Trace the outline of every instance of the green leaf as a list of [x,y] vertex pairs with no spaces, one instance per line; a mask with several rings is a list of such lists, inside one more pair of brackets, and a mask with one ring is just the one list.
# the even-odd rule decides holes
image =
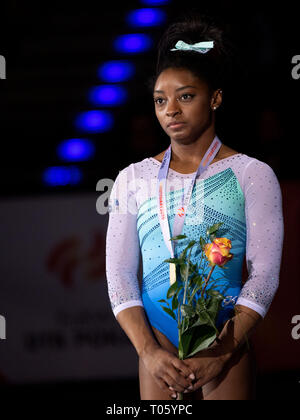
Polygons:
[[199,314],[197,314],[196,321],[189,326],[192,328],[202,325],[210,325],[210,321],[208,316],[206,312],[207,311],[203,311]]
[[198,286],[196,287],[195,287],[192,293],[189,298],[189,301],[192,302],[194,298],[194,297],[196,294],[201,288]]
[[181,307],[181,312],[183,316],[191,317],[194,316],[195,312],[195,309],[191,306],[193,305],[183,304]]
[[214,224],[210,227],[207,229],[207,235],[209,235],[216,232],[219,228],[224,222],[220,222],[215,224]]
[[179,284],[176,280],[176,282],[172,284],[169,288],[167,292],[167,297],[168,299],[172,297],[176,292],[179,286]]
[[207,293],[211,295],[211,298],[208,300],[207,305],[207,312],[208,314],[211,318],[213,323],[215,323],[216,319],[222,304],[223,296],[218,293],[219,292],[212,290],[207,291]]
[[207,289],[206,292],[208,295],[219,299],[222,300],[225,298],[220,292],[211,288],[209,289]]
[[200,287],[202,287],[202,286],[204,282],[202,275],[198,275],[196,281],[195,279],[195,284]]
[[172,302],[172,310],[176,310],[178,308],[179,302],[176,296],[174,296]]
[[181,334],[180,333],[179,340],[179,346],[182,353],[183,358],[186,358],[190,351],[189,349],[190,347],[190,343],[192,339],[193,334],[191,333],[189,328],[188,330]]
[[172,240],[178,240],[183,239],[188,237],[185,235],[179,235],[175,236],[169,239]]
[[171,309],[166,307],[161,306],[164,311],[169,315],[176,321],[176,319],[175,315]]
[[201,325],[201,326],[190,328],[181,334],[180,333],[179,342],[180,346],[181,346],[184,358],[190,357],[200,351],[209,347],[209,345],[216,339],[216,334],[215,329],[208,325]]
[[185,259],[188,248],[185,248],[180,255],[179,258],[180,259],[182,263],[184,263],[184,259]]
[[187,247],[188,249],[192,247],[197,243],[195,242],[197,241],[194,240],[190,241]]
[[197,264],[192,264],[194,263],[190,262],[190,267],[189,269],[191,273],[195,273],[195,272],[197,273],[198,272],[198,268]]
[[200,244],[200,245],[202,249],[203,250],[206,244],[206,242],[202,236],[200,236],[200,242],[199,240]]
[[184,342],[188,342],[189,346],[184,346],[184,359],[192,356],[198,352],[207,348],[215,341],[216,335],[215,329],[207,325],[203,325],[198,327],[192,328],[184,333],[187,337],[182,337]]
[[196,281],[199,276],[199,275],[195,273],[194,272],[190,278],[190,284],[193,285],[194,285]]
[[181,285],[176,291],[174,295],[174,297],[178,297],[179,292],[183,289],[183,285]]
[[158,300],[158,302],[160,302],[168,304],[168,302],[166,300],[162,299]]
[[180,274],[183,279],[184,281],[186,277],[187,277],[189,269],[187,264],[183,263],[185,264],[181,264],[180,267]]
[[174,258],[167,258],[169,259],[165,259],[164,262],[172,263],[176,264],[180,264],[181,260],[180,262],[180,259]]
[[205,302],[205,301],[204,297],[201,297],[197,300],[196,309],[199,314],[201,311],[206,309]]
[[[208,310],[206,313],[208,317],[210,327],[211,325],[213,329],[214,327],[214,329],[217,335],[219,332],[215,325],[215,319],[212,319]],[[216,316],[215,317],[216,319]]]
[[194,246],[196,242],[197,241],[194,240],[190,241],[188,245],[186,247],[182,252],[179,257],[179,258],[183,263],[186,256],[187,251],[193,246]]

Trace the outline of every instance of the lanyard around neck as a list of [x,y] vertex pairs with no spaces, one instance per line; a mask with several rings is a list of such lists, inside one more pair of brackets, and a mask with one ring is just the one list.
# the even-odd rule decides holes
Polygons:
[[[170,252],[172,259],[174,256],[174,245],[170,239],[170,230],[168,220],[166,201],[166,182],[171,156],[171,143],[165,154],[160,167],[158,175],[157,189],[158,209],[158,215],[161,228],[165,243]],[[202,174],[216,155],[221,147],[222,143],[216,135],[200,163],[197,170],[193,176],[191,181],[187,189],[187,194],[184,190],[181,199],[182,207],[181,205],[180,210],[176,212],[173,228],[173,233],[172,237],[179,235],[182,231],[187,207],[189,203],[196,177]]]

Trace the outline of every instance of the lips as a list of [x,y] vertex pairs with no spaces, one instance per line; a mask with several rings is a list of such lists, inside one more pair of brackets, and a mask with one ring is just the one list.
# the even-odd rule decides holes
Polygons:
[[178,126],[179,127],[184,124],[186,123],[182,121],[172,121],[174,122],[170,122],[167,126],[168,128],[170,127],[174,127],[174,128]]

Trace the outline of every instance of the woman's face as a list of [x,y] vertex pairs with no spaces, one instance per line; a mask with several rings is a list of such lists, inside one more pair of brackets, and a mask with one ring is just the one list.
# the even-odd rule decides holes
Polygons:
[[[183,140],[188,143],[197,139],[214,121],[212,107],[212,95],[207,84],[201,80],[188,70],[180,68],[166,68],[158,77],[155,84],[153,94],[155,106],[155,112],[159,122],[163,129],[171,139],[178,140]],[[180,123],[175,126],[174,123]]]

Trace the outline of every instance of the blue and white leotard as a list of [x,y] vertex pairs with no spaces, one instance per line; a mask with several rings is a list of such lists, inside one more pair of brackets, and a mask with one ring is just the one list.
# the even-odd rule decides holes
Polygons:
[[[232,243],[233,259],[226,264],[226,269],[216,266],[211,279],[222,279],[219,290],[227,297],[218,319],[218,327],[233,315],[234,304],[241,304],[254,310],[264,317],[268,310],[278,287],[284,229],[283,225],[281,189],[277,178],[270,165],[244,154],[239,153],[209,165],[205,172],[196,179],[183,227],[182,234],[186,234],[189,240],[199,240],[200,236],[206,237],[207,227],[219,222],[224,222],[218,233],[219,237],[226,236]],[[115,317],[120,311],[133,306],[143,306],[150,324],[162,332],[174,345],[178,348],[178,334],[177,323],[161,307],[160,299],[165,299],[169,285],[169,266],[164,260],[171,257],[165,244],[158,219],[156,188],[160,162],[152,157],[132,164],[120,171],[113,186],[109,200],[110,210],[106,241],[106,271],[110,301]],[[169,167],[166,189],[166,200],[170,232],[172,232],[175,214],[184,188],[188,187],[186,181],[191,179],[192,174],[181,174]],[[245,255],[249,275],[246,283],[242,286],[242,274],[243,262]],[[143,270],[142,287],[139,286],[138,275],[140,256],[142,256]],[[187,242],[178,241],[175,251],[175,256],[181,253]]]

